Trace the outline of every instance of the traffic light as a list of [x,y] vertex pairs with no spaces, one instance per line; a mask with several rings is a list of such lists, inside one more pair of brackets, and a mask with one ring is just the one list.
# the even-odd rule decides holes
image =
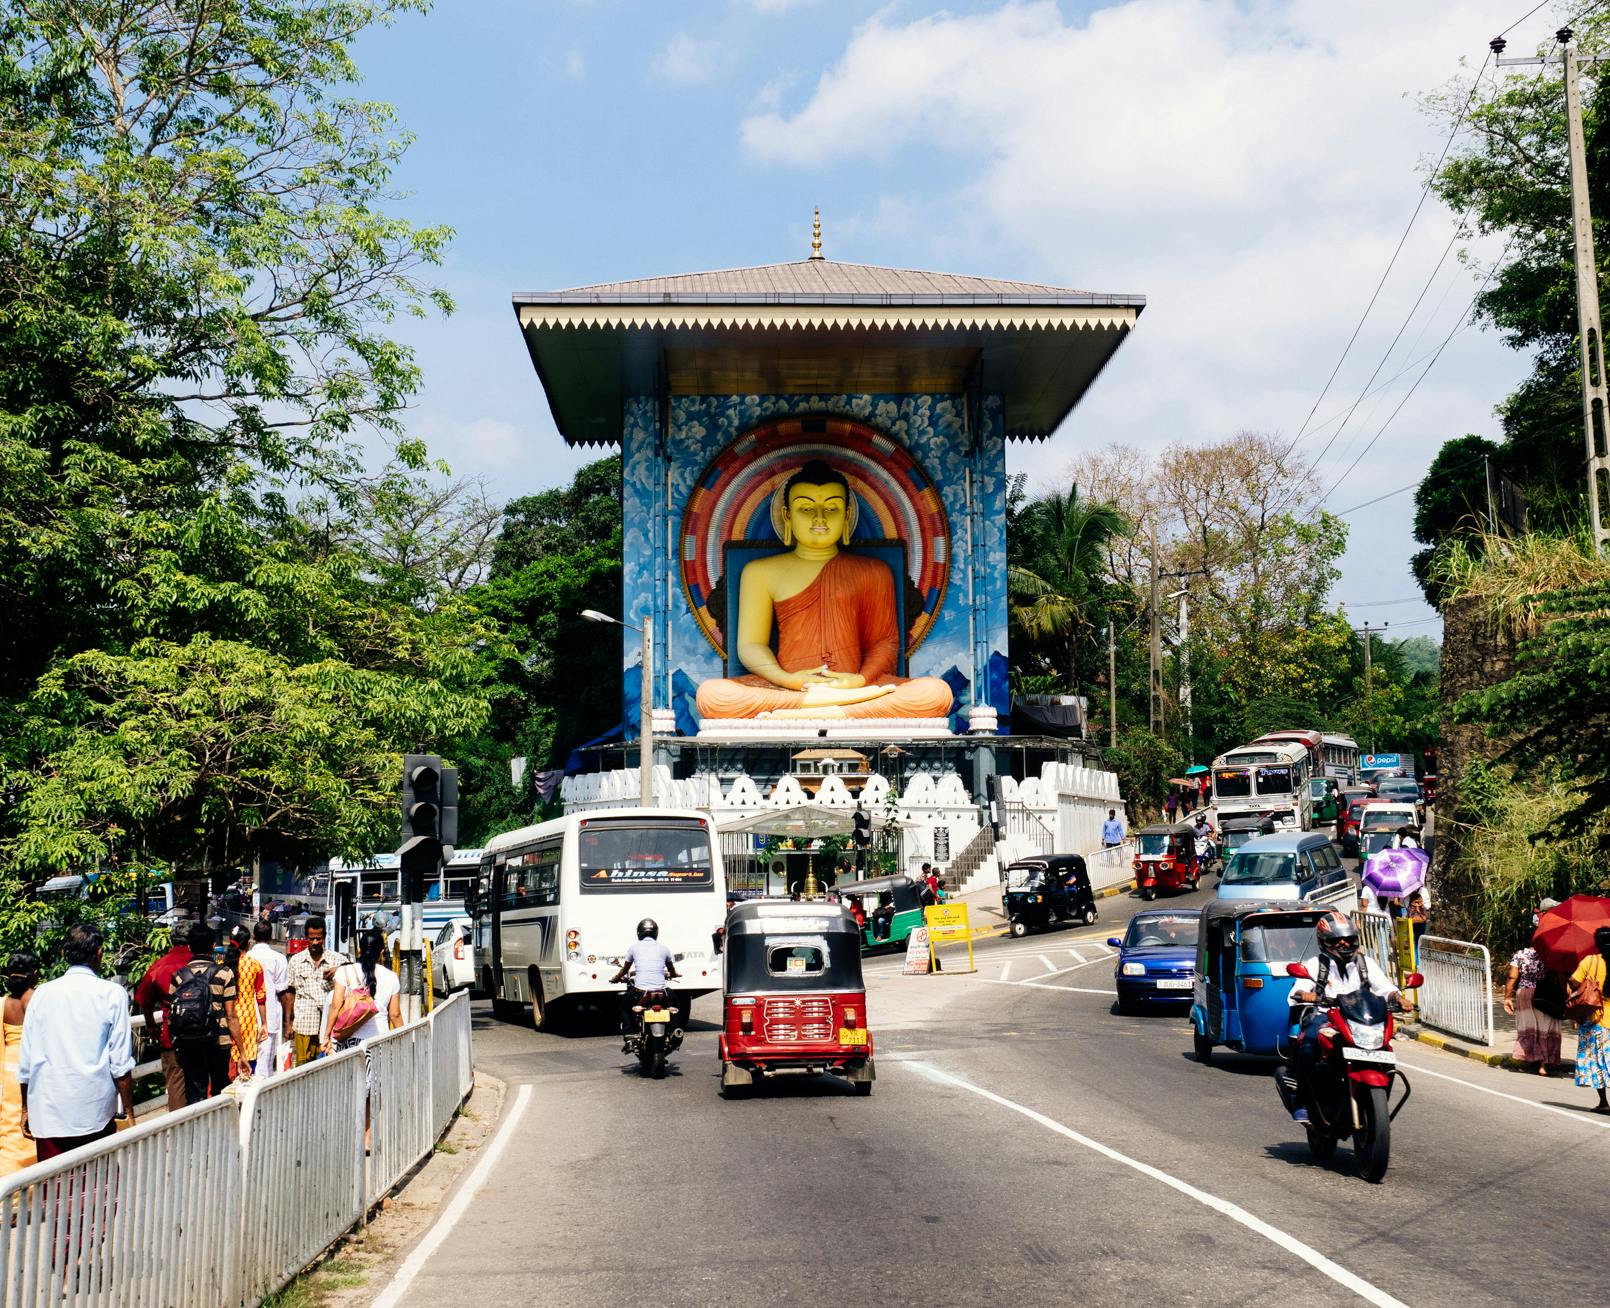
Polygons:
[[458,836],[458,783],[457,768],[443,766],[440,770],[438,836],[444,847],[456,847]]
[[[405,755],[401,801],[402,817],[401,835],[404,846],[414,837],[441,838],[441,760],[437,755]],[[456,806],[456,778],[454,802]]]
[[872,825],[870,815],[858,804],[853,816],[853,840],[855,845],[860,848],[870,847],[872,836]]

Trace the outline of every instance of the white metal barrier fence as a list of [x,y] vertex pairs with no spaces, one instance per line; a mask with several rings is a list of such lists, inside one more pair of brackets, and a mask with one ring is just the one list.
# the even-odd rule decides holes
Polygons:
[[[0,1308],[209,1308],[256,1303],[280,1287],[361,1219],[369,1207],[426,1156],[471,1088],[469,1000],[462,992],[420,1022],[349,1051],[152,1120],[0,1181]],[[373,1068],[374,1155],[364,1156],[365,1051]]]
[[1363,950],[1376,962],[1387,975],[1397,977],[1396,959],[1395,932],[1393,920],[1389,915],[1361,909],[1353,917],[1359,928]]
[[1425,935],[1419,945],[1417,964],[1425,982],[1417,997],[1421,1022],[1442,1031],[1491,1045],[1494,1038],[1493,1004],[1490,953],[1486,947],[1475,943]]

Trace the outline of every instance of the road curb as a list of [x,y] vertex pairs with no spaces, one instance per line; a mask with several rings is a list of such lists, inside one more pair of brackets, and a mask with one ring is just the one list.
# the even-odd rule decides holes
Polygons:
[[[1489,1066],[1523,1071],[1527,1065],[1517,1060],[1510,1054],[1488,1051],[1461,1044],[1451,1038],[1419,1028],[1406,1025],[1398,1028],[1398,1034],[1446,1053],[1479,1062]],[[1551,1065],[1551,1071],[1568,1073],[1574,1068],[1572,1063],[1558,1062]]]

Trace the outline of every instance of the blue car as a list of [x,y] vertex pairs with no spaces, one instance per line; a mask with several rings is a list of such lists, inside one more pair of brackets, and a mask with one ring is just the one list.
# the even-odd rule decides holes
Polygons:
[[1163,909],[1142,911],[1131,919],[1125,937],[1110,937],[1107,944],[1120,950],[1114,973],[1120,1012],[1130,1013],[1152,1005],[1191,1003],[1201,914],[1199,909]]

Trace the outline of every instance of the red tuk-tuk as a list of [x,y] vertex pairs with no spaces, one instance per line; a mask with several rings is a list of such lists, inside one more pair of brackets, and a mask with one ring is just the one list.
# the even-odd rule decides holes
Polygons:
[[742,1095],[764,1077],[783,1073],[832,1074],[848,1079],[857,1095],[870,1095],[874,1079],[873,1042],[868,1026],[865,989],[861,968],[861,932],[850,910],[835,902],[760,900],[737,904],[727,917],[724,950],[723,1030],[718,1041],[724,1098]]
[[1159,890],[1196,889],[1200,876],[1200,867],[1195,845],[1194,828],[1189,823],[1145,825],[1136,835],[1136,855],[1133,861],[1135,885],[1142,899],[1151,901]]

